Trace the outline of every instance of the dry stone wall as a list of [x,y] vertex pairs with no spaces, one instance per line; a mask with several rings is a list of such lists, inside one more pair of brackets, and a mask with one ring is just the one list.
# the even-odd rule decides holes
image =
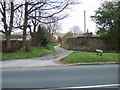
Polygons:
[[106,46],[104,42],[103,43],[103,39],[102,41],[99,37],[75,37],[73,38],[72,36],[71,38],[67,38],[66,44],[70,47],[73,48],[82,49],[91,47],[92,48],[105,48]]

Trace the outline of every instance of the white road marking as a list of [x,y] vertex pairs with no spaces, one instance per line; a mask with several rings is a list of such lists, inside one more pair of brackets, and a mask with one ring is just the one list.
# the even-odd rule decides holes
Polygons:
[[60,89],[71,89],[74,88],[72,89],[83,88],[96,88],[105,87],[116,86],[116,87],[120,86],[120,84],[109,84],[105,85],[98,85],[88,86],[84,86],[72,87],[64,87]]

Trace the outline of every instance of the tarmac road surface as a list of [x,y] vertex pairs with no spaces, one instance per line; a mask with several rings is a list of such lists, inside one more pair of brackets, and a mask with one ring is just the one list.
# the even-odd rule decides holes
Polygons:
[[118,87],[116,86],[118,83],[118,66],[117,64],[113,65],[115,64],[111,65],[85,65],[77,66],[57,67],[53,67],[29,68],[18,68],[2,69],[2,84],[3,88],[45,88],[54,88],[71,87],[83,87],[83,88],[88,86],[101,87]]

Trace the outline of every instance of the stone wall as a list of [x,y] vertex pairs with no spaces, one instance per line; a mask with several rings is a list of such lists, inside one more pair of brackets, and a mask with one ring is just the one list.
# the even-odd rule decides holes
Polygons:
[[89,48],[105,48],[106,47],[104,43],[100,38],[96,37],[70,37],[72,38],[67,38],[66,43],[69,47],[74,48],[80,49]]
[[[2,50],[0,50],[4,53],[17,52],[19,52],[22,46],[22,41],[16,40],[11,40],[11,47],[9,51],[6,47],[6,40],[2,40],[0,44],[1,44]],[[26,46],[27,44],[26,49],[26,51],[29,51],[31,46],[30,40],[29,42],[28,40]]]

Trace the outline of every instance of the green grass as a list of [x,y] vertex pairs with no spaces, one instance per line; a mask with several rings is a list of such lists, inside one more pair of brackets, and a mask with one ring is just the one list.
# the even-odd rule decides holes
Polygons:
[[79,51],[92,52],[96,52],[96,49],[100,49],[104,51],[104,53],[115,53],[117,51],[112,50],[108,50],[104,48],[91,47],[87,47],[81,48],[79,49],[74,47],[70,47],[66,45],[62,45],[61,47],[68,50]]
[[0,60],[2,60],[2,53],[0,53]]
[[[66,45],[65,45],[61,46],[61,47],[68,50],[79,51],[84,51],[91,52],[95,52],[96,48],[94,47],[87,47],[79,49],[74,47],[70,47]],[[102,50],[103,50],[103,49],[102,48]]]
[[82,53],[76,52],[74,53],[73,53],[63,59],[62,61],[66,63],[74,63],[87,62],[118,62],[118,55],[120,54],[114,53],[103,53],[103,55],[102,56],[98,55],[95,53]]
[[50,46],[40,48],[38,47],[32,47],[30,52],[25,52],[11,53],[2,53],[1,57],[3,58],[0,58],[0,60],[5,60],[18,59],[31,58],[36,57],[40,57],[46,55],[47,55],[53,52],[54,50],[53,46],[52,46],[48,45]]

